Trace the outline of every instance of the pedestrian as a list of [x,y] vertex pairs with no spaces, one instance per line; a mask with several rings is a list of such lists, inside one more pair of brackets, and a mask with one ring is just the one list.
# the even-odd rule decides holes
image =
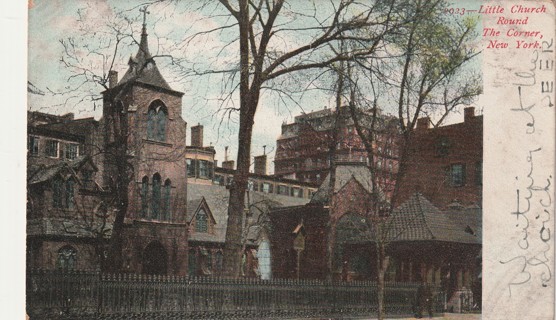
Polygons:
[[433,317],[433,302],[432,291],[425,281],[421,281],[421,283],[417,290],[415,302],[415,306],[414,310],[416,318],[422,318],[425,308],[427,311],[430,319]]

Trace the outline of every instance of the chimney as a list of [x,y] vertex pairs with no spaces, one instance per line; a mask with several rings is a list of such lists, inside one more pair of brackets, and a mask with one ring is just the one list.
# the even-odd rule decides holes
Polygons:
[[464,108],[464,122],[468,122],[469,121],[475,117],[475,108],[473,107],[468,107]]
[[118,82],[118,72],[113,70],[110,70],[108,74],[109,89],[110,88],[112,88],[116,86]]
[[196,147],[203,147],[203,126],[199,124],[196,126],[191,127],[191,146]]
[[260,175],[266,175],[267,173],[267,156],[265,155],[262,155],[254,157],[254,173]]
[[429,129],[430,122],[430,118],[428,117],[422,117],[424,118],[419,118],[417,121],[416,129],[419,130],[424,130]]
[[223,161],[222,164],[222,168],[227,169],[233,170],[235,165],[235,161],[233,160],[226,160],[228,161]]

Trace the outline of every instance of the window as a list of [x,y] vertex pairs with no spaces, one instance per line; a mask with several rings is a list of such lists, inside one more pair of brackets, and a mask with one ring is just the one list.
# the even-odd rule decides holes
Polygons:
[[284,185],[278,185],[277,192],[278,194],[285,195],[289,195],[289,187],[288,187]]
[[163,203],[163,220],[169,220],[171,216],[171,200],[170,202],[171,196],[171,182],[168,178],[165,182],[164,186]]
[[149,180],[147,176],[144,176],[141,183],[141,191],[140,195],[141,199],[141,214],[144,219],[148,216],[148,188]]
[[29,136],[28,139],[28,150],[29,154],[34,155],[38,155],[39,151],[39,138],[35,136]]
[[58,156],[58,152],[59,142],[55,140],[47,140],[46,143],[46,149],[45,151],[47,156],[57,158]]
[[450,144],[447,137],[440,137],[437,142],[437,156],[447,156],[449,152]]
[[293,197],[297,197],[302,198],[303,196],[303,190],[301,188],[295,187],[293,187],[290,189],[291,193],[290,195]]
[[450,177],[451,185],[454,186],[463,186],[465,183],[465,166],[462,164],[452,164],[450,168]]
[[69,209],[73,209],[74,207],[74,183],[73,179],[69,179],[66,181],[65,196],[65,208]]
[[197,161],[193,159],[186,159],[187,167],[187,176],[190,177],[195,177],[196,175],[196,168],[195,168]]
[[147,139],[151,140],[160,141],[165,141],[166,132],[167,112],[166,108],[162,102],[156,100],[150,107],[148,112],[147,127]]
[[218,275],[219,274],[222,272],[223,264],[223,254],[221,251],[217,251],[215,255],[215,271]]
[[151,218],[154,219],[160,219],[160,213],[161,191],[161,178],[159,174],[156,172],[153,176],[152,191],[151,212]]
[[62,189],[63,185],[63,181],[59,178],[55,178],[52,182],[52,191],[53,207],[56,208],[61,208],[62,206],[63,200],[62,202],[63,196],[63,191]]
[[75,159],[79,156],[79,146],[78,144],[68,143],[65,147],[65,155],[66,159],[74,160]]
[[207,233],[208,231],[208,218],[206,213],[204,209],[200,209],[196,216],[195,231],[201,233]]
[[75,181],[71,178],[65,181],[60,178],[55,178],[52,182],[52,190],[53,208],[60,208],[73,209],[75,204],[75,198],[74,194],[75,190]]
[[209,178],[209,174],[208,161],[205,160],[201,160],[198,162],[199,166],[199,177],[202,178]]
[[75,270],[76,266],[77,255],[77,251],[71,246],[65,246],[58,250],[58,255],[56,264],[58,269],[60,269],[64,271]]
[[266,183],[266,182],[262,184],[262,186],[261,190],[265,193],[272,193],[273,191],[273,185],[269,183]]

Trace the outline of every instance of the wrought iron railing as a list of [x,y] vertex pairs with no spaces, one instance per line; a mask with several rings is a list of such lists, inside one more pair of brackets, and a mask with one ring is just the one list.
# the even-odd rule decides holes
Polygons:
[[[152,276],[132,274],[104,274],[97,272],[65,272],[38,270],[28,271],[27,286],[27,311],[32,319],[201,319],[251,319],[272,318],[335,317],[374,316],[377,311],[377,287],[375,282],[332,283],[318,280],[287,280],[229,279],[209,277],[196,278],[169,276]],[[406,315],[413,314],[418,283],[387,283],[385,290],[385,300],[386,312],[391,315]],[[442,294],[438,293],[435,308],[439,312],[442,308]]]

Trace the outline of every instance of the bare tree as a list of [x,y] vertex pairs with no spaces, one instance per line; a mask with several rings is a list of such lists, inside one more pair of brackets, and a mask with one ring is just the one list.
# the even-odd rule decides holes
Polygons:
[[[350,91],[349,108],[357,133],[361,138],[370,159],[376,159],[384,156],[376,149],[384,140],[389,141],[394,138],[398,161],[398,167],[393,180],[393,191],[388,199],[381,188],[378,161],[369,161],[369,168],[371,172],[374,203],[368,212],[364,212],[366,229],[371,231],[368,241],[374,243],[377,269],[378,295],[378,319],[384,319],[384,298],[385,276],[389,263],[387,249],[390,243],[395,240],[404,232],[404,228],[394,227],[393,211],[399,203],[400,182],[407,171],[408,152],[418,117],[431,116],[435,126],[440,125],[459,105],[471,103],[477,95],[481,93],[481,79],[473,73],[473,67],[468,64],[477,54],[470,45],[475,36],[475,22],[471,20],[457,21],[450,21],[441,13],[446,4],[443,0],[408,2],[399,13],[401,19],[408,21],[393,38],[388,39],[384,54],[380,59],[366,60],[361,59],[350,61],[344,70]],[[384,117],[379,112],[381,103],[388,104],[396,100],[395,108],[390,109],[397,115],[397,123],[394,128],[384,122]],[[362,124],[366,120],[357,111],[361,109],[366,110],[365,115],[370,117],[370,123]],[[393,100],[381,101],[381,97],[390,95]],[[366,83],[372,98],[368,98],[368,91],[362,90]]]
[[[258,1],[238,0],[236,4],[228,0],[219,0],[222,5],[237,23],[239,47],[239,68],[230,72],[239,71],[239,108],[234,109],[239,112],[239,123],[237,169],[230,191],[230,198],[228,210],[228,225],[224,258],[226,274],[231,277],[238,277],[241,263],[241,222],[250,161],[250,151],[254,120],[261,96],[264,90],[271,87],[278,78],[306,70],[324,68],[334,63],[372,54],[382,42],[385,35],[393,29],[395,24],[390,18],[392,7],[389,1],[376,1],[367,5],[349,0],[330,4],[333,9],[329,16],[319,17],[315,7],[308,13],[297,11],[295,5],[282,0],[268,1]],[[329,45],[350,39],[361,45],[340,54],[335,54],[329,49]],[[306,39],[292,49],[282,50],[273,47],[281,37]],[[363,28],[367,30],[366,34],[354,32]],[[298,24],[294,27],[289,26],[296,19]],[[309,23],[305,25],[299,25],[300,20]]]

